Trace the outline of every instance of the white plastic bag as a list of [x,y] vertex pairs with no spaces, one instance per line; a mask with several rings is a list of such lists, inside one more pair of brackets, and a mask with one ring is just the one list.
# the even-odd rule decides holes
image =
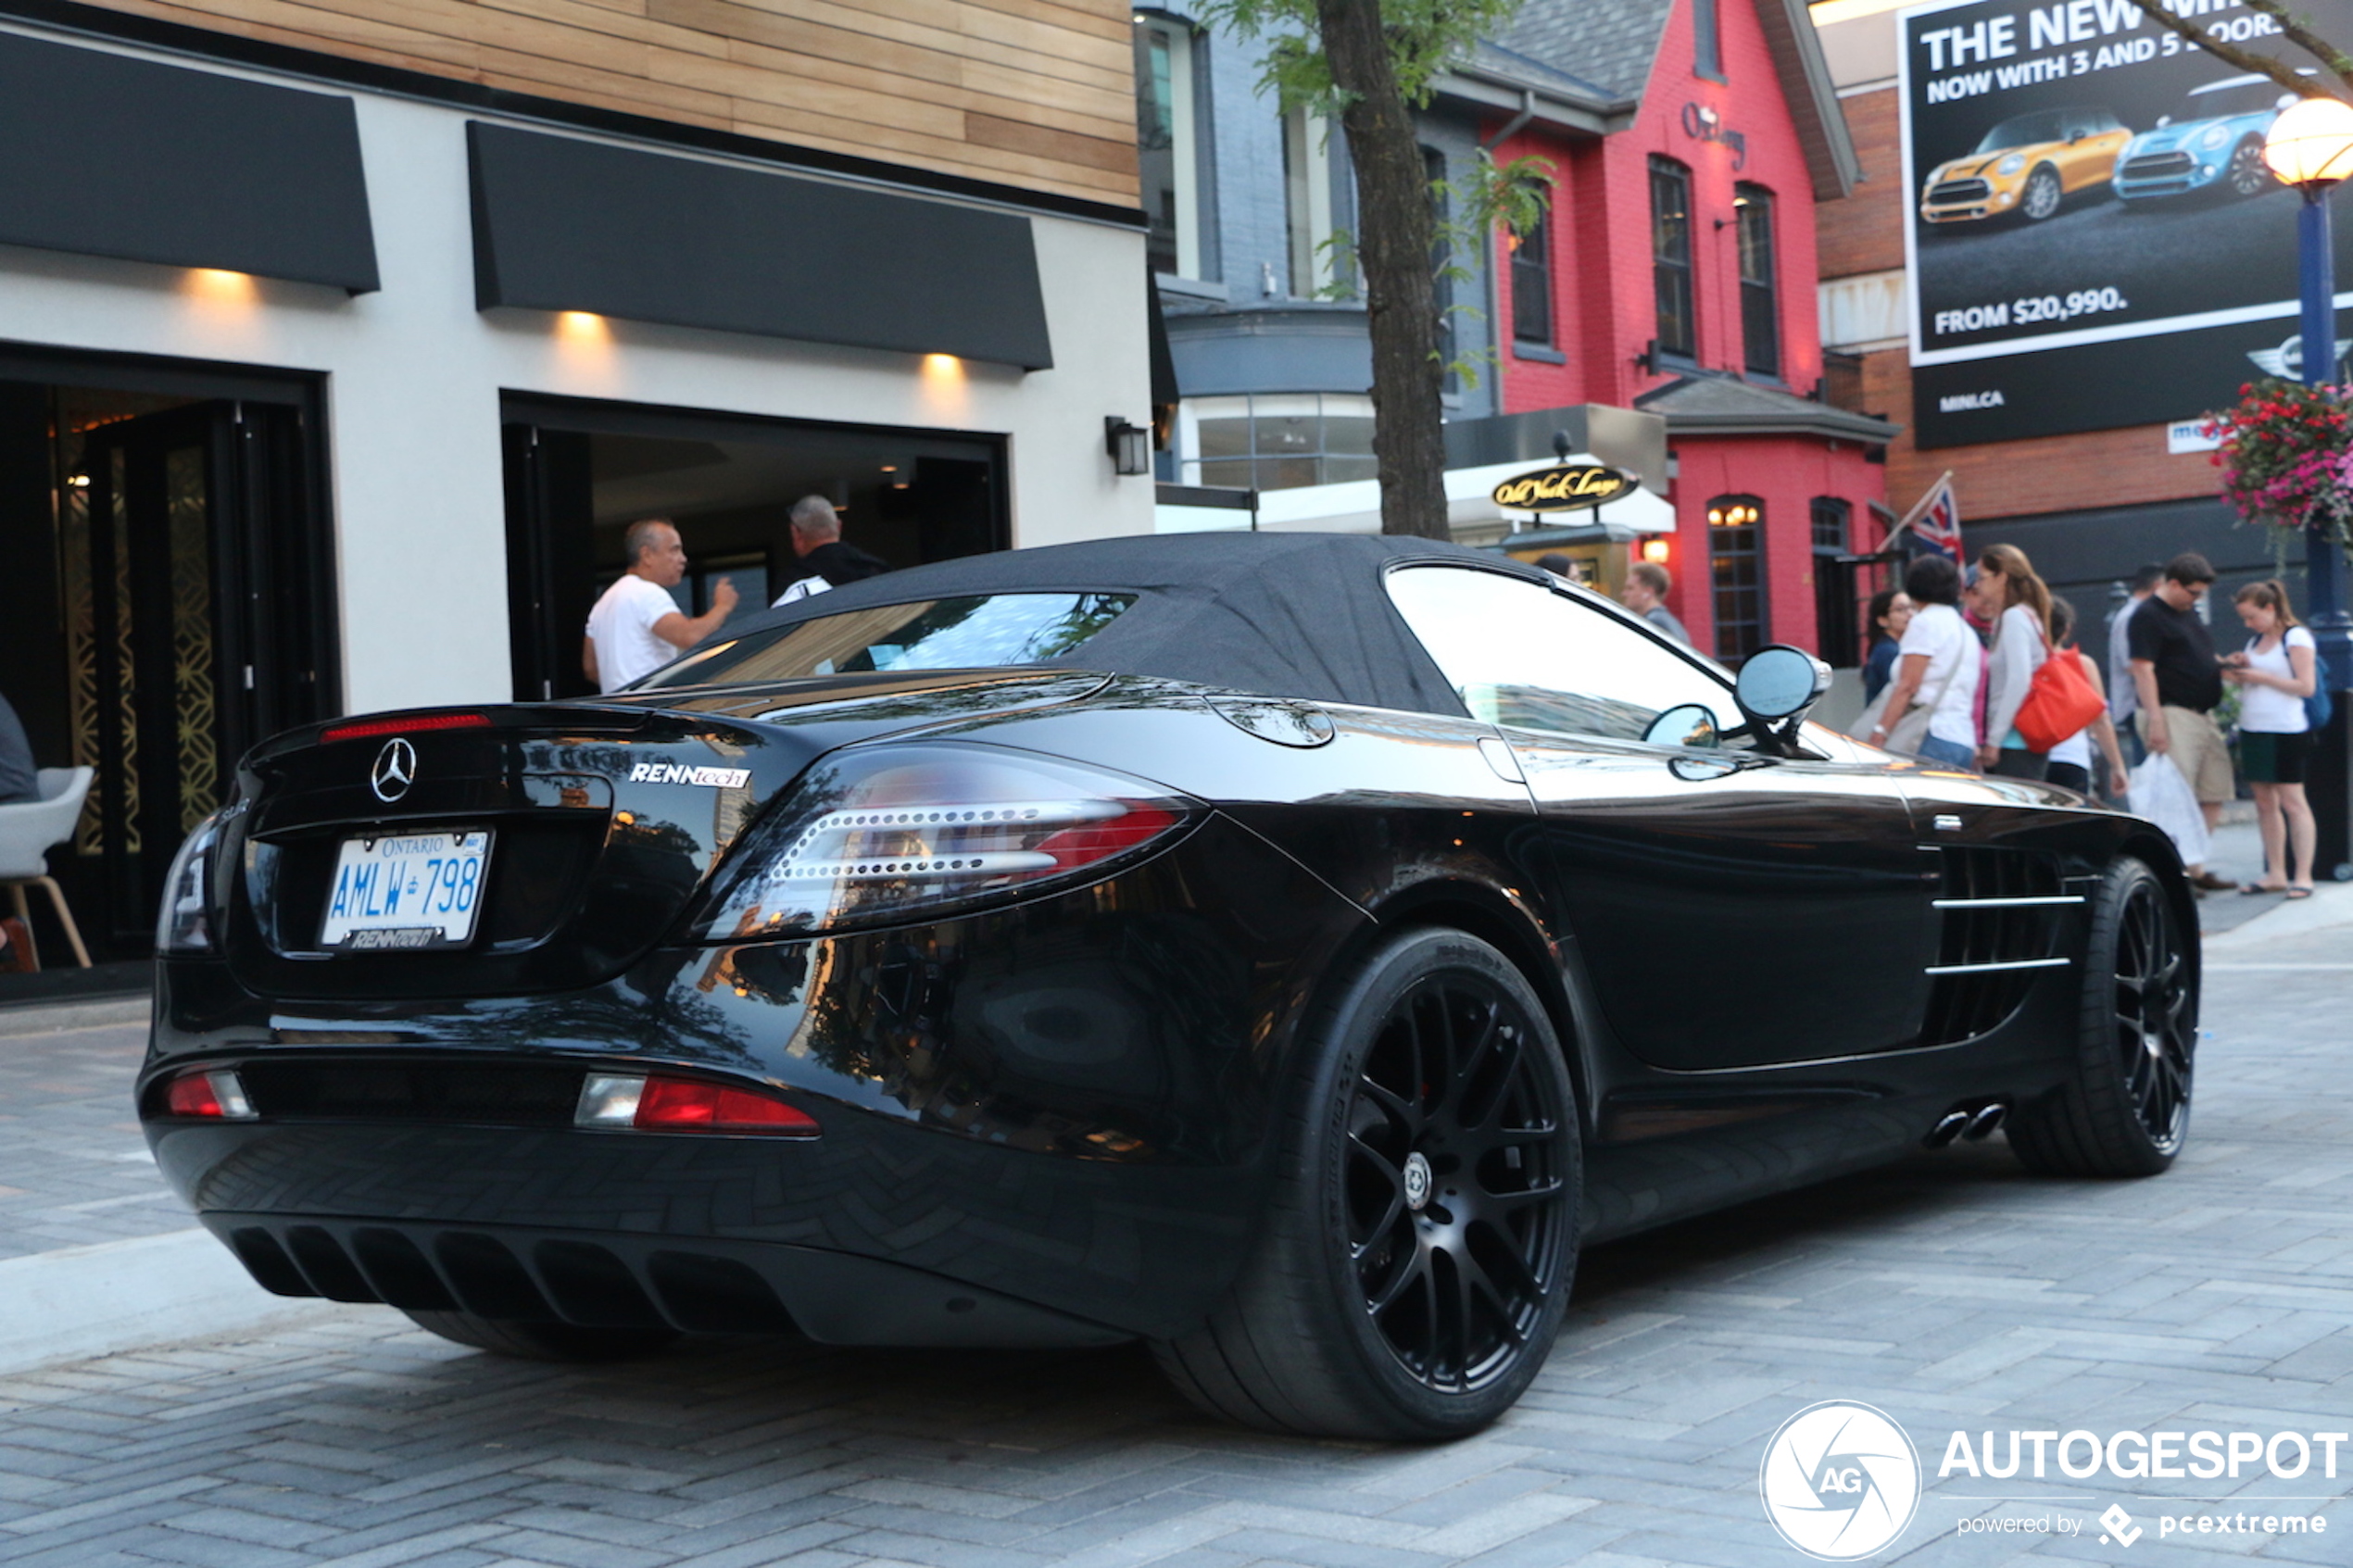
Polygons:
[[2131,772],[2128,799],[2131,811],[2154,822],[2173,841],[2184,864],[2201,866],[2209,855],[2209,839],[2204,818],[2190,783],[2169,755],[2153,752]]

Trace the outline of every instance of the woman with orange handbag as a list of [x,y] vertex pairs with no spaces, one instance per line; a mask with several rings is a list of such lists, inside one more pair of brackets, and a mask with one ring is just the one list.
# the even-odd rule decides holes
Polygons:
[[2102,694],[2102,708],[2091,721],[2051,747],[2045,781],[2095,798],[2095,782],[2091,771],[2095,742],[2107,764],[2109,796],[2120,798],[2129,776],[2119,738],[2105,704],[2103,674],[2097,662],[2074,646],[2072,634],[2075,617],[2072,604],[2055,596],[2052,602],[2052,630],[2055,648],[2060,656],[2075,658],[2092,691]]
[[2050,594],[2021,549],[2001,543],[1986,548],[1980,558],[1971,593],[1978,613],[1994,626],[1986,671],[1987,691],[1982,738],[1978,750],[1979,770],[1993,775],[2038,780],[2046,778],[2048,751],[2032,748],[2015,727],[2016,718],[2050,651]]

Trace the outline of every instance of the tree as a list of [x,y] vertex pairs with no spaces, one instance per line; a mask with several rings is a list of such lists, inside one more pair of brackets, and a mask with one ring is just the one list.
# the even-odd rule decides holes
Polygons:
[[[1306,106],[1342,126],[1355,168],[1358,223],[1351,240],[1363,280],[1373,364],[1374,444],[1384,533],[1448,538],[1441,398],[1445,376],[1432,257],[1440,240],[1412,110],[1428,103],[1438,76],[1484,34],[1512,16],[1517,0],[1209,0],[1204,15],[1244,36],[1268,39],[1264,78],[1287,110]],[[1526,201],[1524,170],[1518,194],[1504,193],[1498,211]]]
[[[2305,97],[2348,96],[2353,93],[2334,90],[2316,77],[2299,75],[2295,68],[2279,57],[2241,47],[2218,38],[2195,22],[2173,13],[2164,0],[2132,0],[2134,5],[2163,28],[2241,70],[2268,76],[2287,89]],[[2353,57],[2311,31],[2308,24],[2277,0],[2243,0],[2246,7],[2271,18],[2287,42],[2309,55],[2336,78],[2340,88],[2353,90]]]

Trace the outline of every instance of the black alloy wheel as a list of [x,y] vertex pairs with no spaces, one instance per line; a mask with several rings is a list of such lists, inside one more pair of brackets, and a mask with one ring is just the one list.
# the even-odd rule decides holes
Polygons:
[[2262,144],[2254,138],[2241,141],[2233,150],[2225,175],[2230,189],[2240,197],[2252,196],[2277,186],[2277,182],[2264,159]]
[[2031,222],[2039,222],[2055,215],[2060,207],[2064,194],[2062,182],[2054,169],[2046,165],[2036,168],[2030,175],[2021,193],[2020,210],[2024,219]]
[[2014,1119],[2009,1140],[2028,1167],[2051,1174],[2139,1177],[2169,1169],[2185,1142],[2192,1095],[2198,1002],[2194,962],[2178,913],[2154,872],[2139,859],[2122,857],[2110,867],[2094,898],[2082,979],[2077,1046],[2069,1083]]
[[1423,930],[1395,937],[1366,958],[1319,1011],[1302,1046],[1311,1075],[1288,1130],[1277,1202],[1253,1259],[1209,1323],[1155,1348],[1176,1385],[1207,1411],[1262,1427],[1323,1436],[1414,1440],[1459,1436],[1490,1424],[1521,1395],[1547,1355],[1573,1279],[1580,1184],[1576,1099],[1550,1019],[1524,976],[1492,947],[1454,931]]

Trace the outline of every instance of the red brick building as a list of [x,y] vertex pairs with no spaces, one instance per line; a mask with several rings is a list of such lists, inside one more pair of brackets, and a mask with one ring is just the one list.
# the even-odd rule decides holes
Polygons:
[[[1496,43],[1504,49],[1591,82],[1626,103],[1622,128],[1590,137],[1501,117],[1490,129],[1498,158],[1539,156],[1555,168],[1555,196],[1543,230],[1511,248],[1509,285],[1497,289],[1504,413],[1591,404],[1633,407],[1667,419],[1677,530],[1633,547],[1675,573],[1671,605],[1701,647],[1735,659],[1769,642],[1792,642],[1851,664],[1860,584],[1849,558],[1876,548],[1888,523],[1883,448],[1898,433],[1889,423],[1827,402],[1817,293],[1816,204],[1833,211],[1855,184],[1858,161],[1802,0],[1587,0],[1576,5],[1531,5]],[[1610,587],[1625,558],[1596,558]]]

